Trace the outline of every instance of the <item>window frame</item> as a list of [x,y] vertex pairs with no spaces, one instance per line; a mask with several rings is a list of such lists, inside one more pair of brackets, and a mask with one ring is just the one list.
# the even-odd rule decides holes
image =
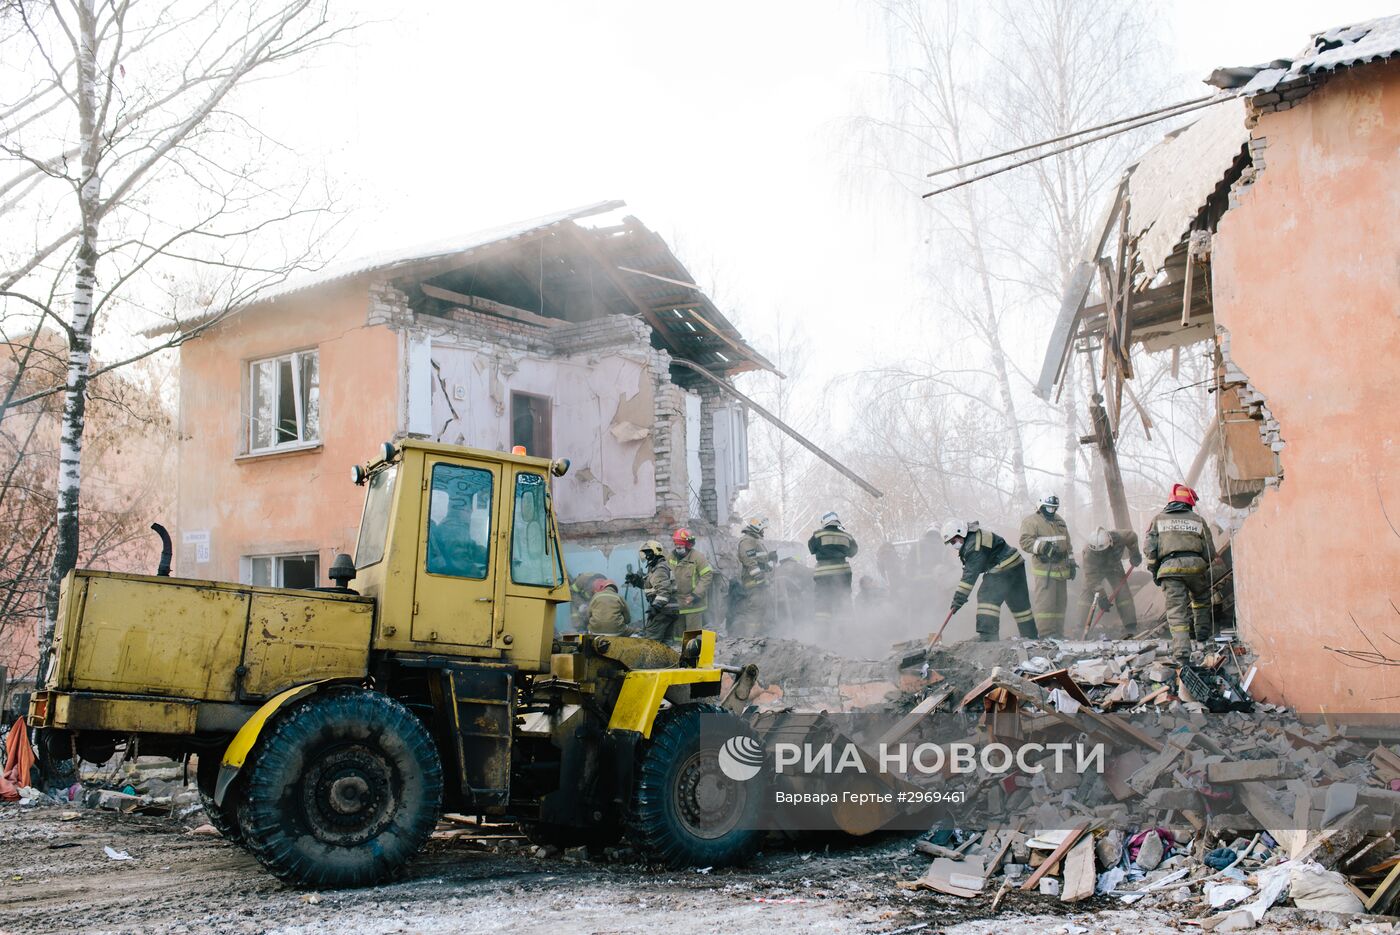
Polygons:
[[[245,431],[243,436],[244,454],[261,455],[316,447],[322,444],[319,391],[320,387],[319,347],[314,346],[272,355],[249,359],[245,363]],[[297,431],[296,439],[283,442],[274,441],[270,446],[259,446],[256,441],[257,429],[256,420],[257,368],[263,364],[270,364],[274,367],[273,396],[271,410],[274,414],[274,421],[281,407],[280,365],[286,361],[290,366],[293,402]],[[308,439],[302,389],[302,360],[312,356],[316,361],[318,398],[316,436]],[[281,430],[275,420],[271,434],[275,440]]]
[[[427,474],[427,498],[425,502],[426,516],[420,521],[424,544],[421,562],[422,571],[425,575],[457,581],[481,582],[490,580],[495,559],[493,552],[496,529],[496,503],[495,486],[498,481],[497,473],[484,467],[441,460],[429,462]],[[484,544],[485,558],[484,573],[479,576],[457,574],[445,571],[435,571],[430,567],[434,552],[431,511],[434,476],[437,470],[444,467],[457,470],[478,472],[485,475],[490,486],[486,488],[488,504],[486,509],[487,526]]]
[[[304,560],[311,559],[315,566],[312,587],[317,587],[320,579],[321,569],[319,551],[293,551],[280,553],[263,553],[240,556],[240,571],[243,584],[257,587],[286,588],[284,574],[283,562],[288,559]],[[254,583],[253,565],[256,561],[269,560],[269,585],[259,585]]]
[[[552,520],[552,501],[548,477],[544,471],[523,469],[513,472],[511,487],[510,546],[509,552],[510,580],[513,586],[550,589],[559,588],[565,581],[561,550]],[[552,583],[524,581],[517,577],[516,558],[516,536],[522,525],[517,522],[520,502],[518,493],[521,487],[520,477],[529,475],[538,478],[544,494],[542,498],[540,523],[543,528],[545,554],[552,557],[555,577]]]
[[515,428],[517,400],[525,400],[542,405],[543,417],[538,424],[532,424],[531,442],[544,441],[543,445],[525,444],[526,453],[533,457],[552,458],[553,435],[552,430],[553,398],[544,395],[522,391],[511,390],[509,415],[510,423],[509,435],[512,449],[517,443]]

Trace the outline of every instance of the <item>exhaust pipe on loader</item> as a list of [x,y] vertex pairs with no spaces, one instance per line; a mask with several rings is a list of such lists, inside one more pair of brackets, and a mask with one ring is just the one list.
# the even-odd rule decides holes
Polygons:
[[162,545],[162,549],[156,575],[166,577],[170,576],[172,553],[172,541],[165,527],[158,523],[152,523],[150,527],[160,538]]

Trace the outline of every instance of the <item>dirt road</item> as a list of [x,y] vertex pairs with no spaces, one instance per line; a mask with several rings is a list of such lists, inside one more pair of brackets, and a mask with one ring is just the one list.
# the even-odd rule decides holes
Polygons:
[[[0,933],[276,933],[280,935],[374,935],[378,933],[618,933],[734,935],[741,933],[967,933],[1173,931],[1168,913],[1083,904],[1068,916],[1054,899],[1013,896],[995,919],[987,916],[990,896],[971,901],[897,888],[897,881],[916,879],[928,862],[912,853],[906,837],[853,846],[772,848],[744,870],[665,872],[630,863],[598,863],[561,857],[535,857],[525,848],[436,840],[398,883],[362,890],[309,893],[282,886],[241,849],[219,838],[192,834],[179,822],[84,809],[75,813],[56,808],[0,810]],[[131,860],[111,859],[103,847],[131,855]]]

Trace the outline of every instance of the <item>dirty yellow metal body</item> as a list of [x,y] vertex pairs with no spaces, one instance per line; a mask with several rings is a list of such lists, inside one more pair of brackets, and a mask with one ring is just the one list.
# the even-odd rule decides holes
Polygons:
[[256,587],[209,581],[82,570],[70,574],[64,584],[50,677],[36,701],[42,704],[36,725],[71,730],[108,730],[186,734],[198,730],[200,705],[255,705],[287,689],[314,679],[342,678],[363,679],[368,669],[374,601],[356,595]]
[[[105,761],[118,749],[198,758],[195,775],[211,820],[285,880],[321,885],[379,880],[418,846],[394,844],[425,837],[438,808],[516,818],[574,841],[616,832],[634,805],[632,792],[651,737],[686,712],[713,711],[722,689],[713,631],[688,631],[683,653],[648,639],[555,634],[556,609],[570,598],[551,493],[551,478],[566,472],[568,463],[408,439],[353,473],[367,492],[356,555],[339,557],[330,571],[344,570],[337,588],[297,589],[87,570],[73,571],[64,582],[52,653],[29,711],[49,758]],[[685,789],[713,781],[713,769],[688,756]],[[708,849],[702,834],[690,859],[711,863],[729,858]],[[391,806],[415,831],[394,830],[384,816]],[[298,762],[300,772],[277,772]]]

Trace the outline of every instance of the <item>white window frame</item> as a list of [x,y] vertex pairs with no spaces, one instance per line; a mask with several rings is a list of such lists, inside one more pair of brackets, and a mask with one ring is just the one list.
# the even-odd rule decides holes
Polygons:
[[[305,437],[306,428],[301,389],[302,370],[301,363],[304,357],[315,357],[317,362],[318,384],[319,389],[319,348],[310,348],[277,355],[248,360],[246,372],[246,420],[245,449],[247,454],[263,454],[318,446],[322,444],[319,420],[317,435],[309,439]],[[290,363],[294,409],[297,426],[297,439],[274,443],[270,446],[258,447],[256,443],[255,406],[255,395],[257,391],[256,368],[263,364],[273,364],[275,374],[280,364],[285,361]],[[273,384],[272,411],[274,415],[280,411],[281,378],[275,378]],[[275,439],[279,431],[274,423],[272,434]]]
[[296,552],[263,554],[242,556],[240,560],[240,582],[246,585],[253,585],[254,579],[253,571],[254,563],[260,561],[269,561],[269,584],[264,586],[279,588],[285,587],[284,568],[284,561],[290,559],[302,560],[313,559],[316,566],[313,578],[313,585],[320,580],[321,569],[319,552]]

